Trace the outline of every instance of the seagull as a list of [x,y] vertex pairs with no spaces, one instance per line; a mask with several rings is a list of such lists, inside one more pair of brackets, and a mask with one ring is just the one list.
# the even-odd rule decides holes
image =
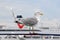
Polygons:
[[[16,23],[20,24],[18,23],[23,24],[32,28],[32,31],[33,29],[34,30],[34,26],[38,24],[40,21],[40,16],[44,15],[43,14],[41,11],[37,11],[35,12],[33,17],[30,17],[23,19],[21,14],[20,19],[16,20],[13,9],[11,7],[13,18],[14,16],[15,22]],[[29,27],[29,29],[30,29],[30,28]],[[33,31],[33,32],[34,32],[34,31]]]
[[[40,23],[40,16],[44,15],[42,14],[44,13],[37,11],[39,12],[35,12],[33,17],[23,19],[23,18],[18,21],[23,24],[32,28],[33,31],[35,29],[33,27],[38,24],[39,21]],[[34,34],[34,31],[33,32]]]

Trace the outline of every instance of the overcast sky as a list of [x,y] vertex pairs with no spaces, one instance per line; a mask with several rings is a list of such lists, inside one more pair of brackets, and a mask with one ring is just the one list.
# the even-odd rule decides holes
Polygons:
[[24,18],[25,17],[32,17],[35,11],[39,9],[43,12],[44,15],[43,15],[42,19],[57,20],[60,20],[60,0],[0,0],[0,21],[4,21],[2,22],[7,21],[12,21],[13,19],[12,14],[10,8],[14,8],[13,9],[15,13],[15,15],[20,14],[22,14]]

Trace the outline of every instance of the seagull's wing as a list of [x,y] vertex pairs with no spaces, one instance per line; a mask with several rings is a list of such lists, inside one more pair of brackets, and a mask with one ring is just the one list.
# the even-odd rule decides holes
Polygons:
[[37,24],[38,22],[38,20],[34,17],[32,18],[28,18],[20,20],[24,23],[22,24],[24,24],[28,26],[33,26]]

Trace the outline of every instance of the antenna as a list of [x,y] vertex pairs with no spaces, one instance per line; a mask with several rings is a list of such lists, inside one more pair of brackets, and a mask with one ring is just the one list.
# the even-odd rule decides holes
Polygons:
[[16,21],[16,19],[13,9],[11,8],[12,15],[15,21]]

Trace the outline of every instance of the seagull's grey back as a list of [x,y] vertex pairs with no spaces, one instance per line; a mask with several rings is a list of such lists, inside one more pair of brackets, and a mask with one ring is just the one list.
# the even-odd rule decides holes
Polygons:
[[28,26],[33,26],[37,24],[38,22],[37,18],[33,17],[32,18],[28,18],[20,20],[24,23],[22,24],[24,24]]

